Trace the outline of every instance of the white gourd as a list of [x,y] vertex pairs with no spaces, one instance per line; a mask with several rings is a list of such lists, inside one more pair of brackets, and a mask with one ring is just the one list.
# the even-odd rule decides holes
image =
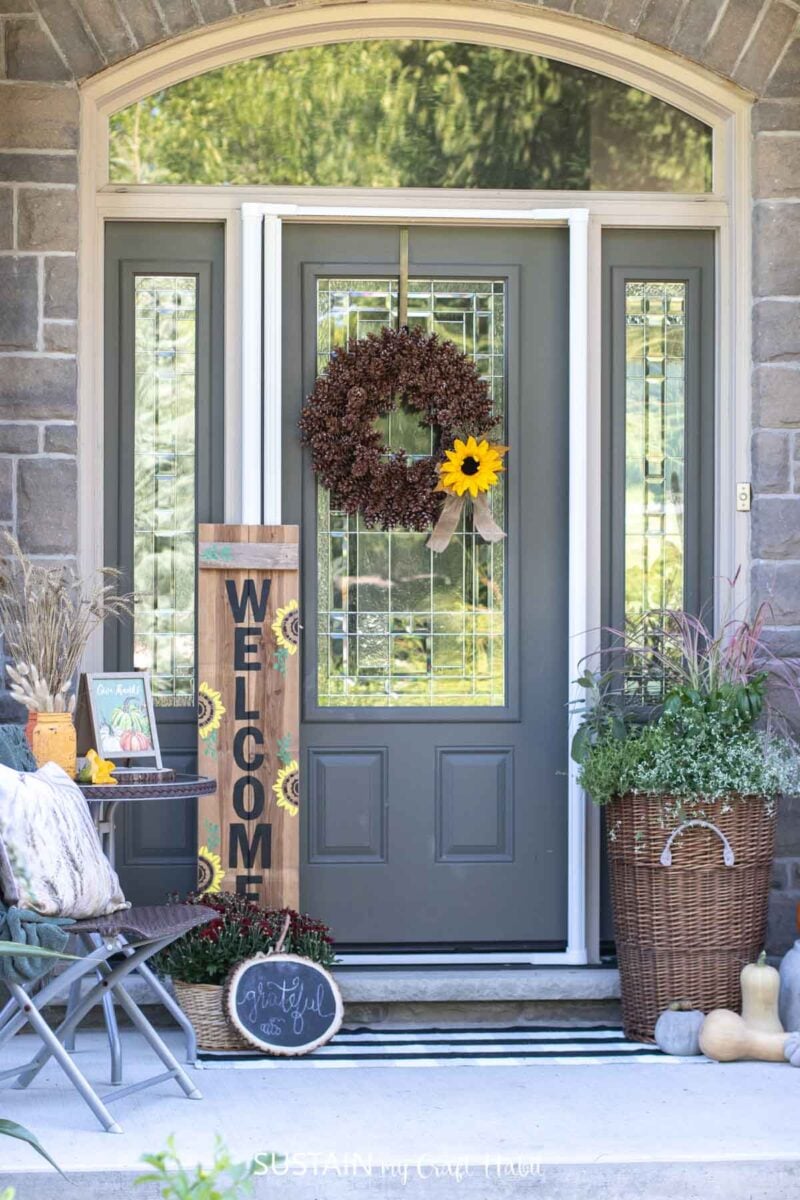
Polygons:
[[791,1040],[785,1033],[763,1032],[748,1027],[741,1016],[729,1010],[718,1009],[713,1011],[706,1017],[700,1035],[700,1049],[708,1057],[720,1062],[731,1062],[745,1060],[780,1062],[786,1061],[786,1050]]
[[766,963],[766,952],[762,952],[756,963],[746,965],[741,973],[742,1007],[742,1018],[749,1029],[765,1033],[783,1033],[784,1029],[781,1023],[778,1010],[780,986],[780,977],[778,971]]

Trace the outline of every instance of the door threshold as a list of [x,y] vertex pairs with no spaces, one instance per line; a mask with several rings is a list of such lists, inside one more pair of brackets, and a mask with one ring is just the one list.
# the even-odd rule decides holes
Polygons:
[[460,965],[467,966],[491,966],[496,968],[505,965],[524,965],[533,967],[552,966],[587,966],[588,958],[585,950],[572,951],[568,949],[561,951],[514,951],[498,949],[493,951],[417,952],[412,951],[364,952],[343,952],[338,960],[341,965],[370,967],[386,966],[432,967]]
[[512,969],[503,969],[499,962],[491,966],[439,965],[395,967],[389,970],[378,969],[375,965],[356,967],[342,960],[333,969],[345,1003],[404,1003],[530,1001],[594,1001],[617,1000],[620,994],[618,970],[608,965],[590,966],[507,964]]

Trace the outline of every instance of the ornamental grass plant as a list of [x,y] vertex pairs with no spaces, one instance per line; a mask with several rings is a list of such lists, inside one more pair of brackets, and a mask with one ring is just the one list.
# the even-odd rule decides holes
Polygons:
[[713,801],[723,797],[758,796],[773,802],[779,795],[800,793],[800,753],[784,716],[770,702],[770,684],[800,706],[800,661],[775,656],[764,637],[769,608],[762,603],[750,620],[727,615],[716,632],[700,617],[675,610],[652,610],[622,630],[608,629],[609,646],[599,654],[603,670],[586,669],[577,682],[587,693],[586,702],[579,706],[581,722],[573,741],[572,756],[579,763],[581,784],[597,804],[604,805],[617,796],[641,793],[673,797],[684,803]]
[[289,926],[282,950],[286,953],[295,953],[326,966],[333,964],[335,954],[329,928],[321,922],[291,909],[267,910],[241,896],[225,892],[212,894],[190,893],[183,902],[202,905],[214,909],[218,916],[207,924],[189,931],[154,958],[155,967],[159,973],[188,984],[222,985],[232,968],[248,957],[275,949],[288,916]]

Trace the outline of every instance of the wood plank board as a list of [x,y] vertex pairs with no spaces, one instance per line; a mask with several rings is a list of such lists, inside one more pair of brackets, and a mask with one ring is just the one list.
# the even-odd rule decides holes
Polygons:
[[[222,888],[249,896],[268,908],[299,905],[299,576],[296,551],[299,540],[298,526],[200,525],[199,546],[234,546],[235,552],[225,564],[199,556],[198,617],[200,711],[198,737],[199,771],[218,779],[217,794],[200,799],[198,807],[198,840],[201,882],[213,881],[214,854],[221,858]],[[273,565],[265,566],[263,548],[295,549],[295,555],[272,554]],[[204,716],[220,706],[218,720]]]
[[299,545],[295,543],[240,544],[228,542],[216,542],[212,541],[199,543],[199,560],[203,568],[215,568],[219,570],[226,570],[232,567],[259,568],[297,569],[299,565]]

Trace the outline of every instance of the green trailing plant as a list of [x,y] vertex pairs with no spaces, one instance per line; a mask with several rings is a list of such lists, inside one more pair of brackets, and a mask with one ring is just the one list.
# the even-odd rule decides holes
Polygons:
[[[763,635],[769,610],[762,604],[750,620],[727,615],[715,631],[700,617],[672,610],[649,612],[623,630],[606,630],[611,643],[599,656],[612,664],[602,674],[587,667],[577,682],[586,692],[586,703],[576,706],[582,721],[573,740],[572,755],[580,768],[579,781],[598,805],[628,792],[672,796],[680,801],[703,802],[730,796],[760,796],[772,801],[780,795],[800,793],[800,754],[769,700],[769,683],[774,680],[800,704],[800,663],[773,655]],[[653,681],[652,693],[660,689],[660,702],[646,707],[641,702],[640,680]]]
[[[214,1159],[208,1168],[199,1164],[190,1169],[183,1166],[177,1152],[174,1137],[169,1137],[164,1151],[143,1156],[142,1161],[151,1169],[136,1179],[136,1185],[154,1184],[159,1187],[162,1200],[243,1200],[253,1194],[252,1178],[257,1164],[236,1162],[219,1137],[215,1138]],[[272,1166],[278,1160],[272,1155],[259,1155],[259,1163],[265,1166]]]
[[216,917],[205,925],[192,929],[155,957],[155,965],[159,972],[186,983],[205,984],[222,984],[232,968],[247,957],[273,950],[280,939],[287,916],[289,924],[283,947],[284,952],[295,953],[327,966],[333,963],[335,955],[329,928],[321,922],[290,909],[266,910],[249,900],[231,893],[222,892],[213,894],[190,893],[184,902],[203,905],[215,909]]

